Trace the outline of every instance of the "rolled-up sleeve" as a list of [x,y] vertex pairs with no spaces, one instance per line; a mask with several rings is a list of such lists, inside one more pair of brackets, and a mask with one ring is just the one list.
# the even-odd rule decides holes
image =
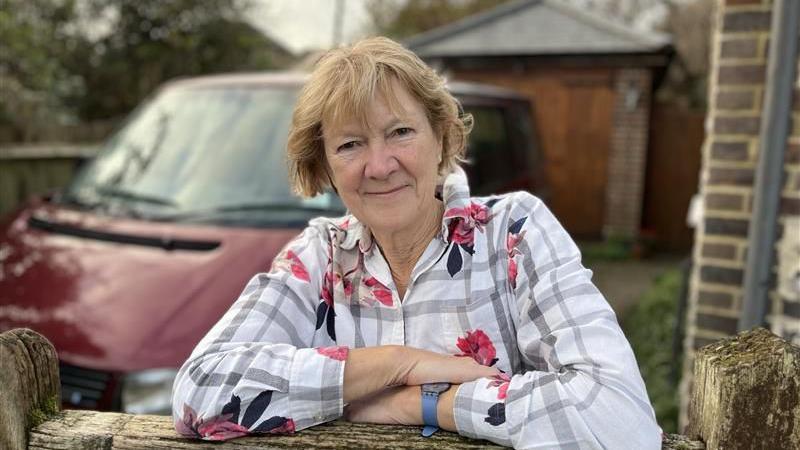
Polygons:
[[582,266],[578,249],[567,233],[541,201],[527,194],[514,195],[510,215],[508,233],[514,236],[499,236],[507,252],[498,255],[516,266],[508,281],[515,308],[517,345],[526,371],[501,379],[481,379],[461,385],[456,395],[454,412],[458,433],[518,448],[617,448],[657,449],[661,447],[661,435],[631,348],[617,322],[614,312],[591,281],[591,272]]
[[187,436],[213,440],[221,440],[254,433],[289,433],[340,417],[343,409],[343,375],[348,348],[335,346],[324,337],[315,340],[316,307],[319,302],[321,281],[326,264],[325,244],[315,229],[309,228],[291,243],[276,260],[270,272],[254,276],[235,303],[201,341],[179,371],[173,389],[173,417],[177,431]]

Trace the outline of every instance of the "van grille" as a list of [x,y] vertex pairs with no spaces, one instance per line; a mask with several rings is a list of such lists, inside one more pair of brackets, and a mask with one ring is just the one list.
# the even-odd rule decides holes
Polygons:
[[61,390],[61,396],[62,404],[77,408],[97,409],[97,408],[105,394],[112,377],[112,373],[78,367],[61,363],[59,368],[60,372]]

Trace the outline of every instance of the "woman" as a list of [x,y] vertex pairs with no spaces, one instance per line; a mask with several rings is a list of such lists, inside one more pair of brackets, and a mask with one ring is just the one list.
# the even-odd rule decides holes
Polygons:
[[181,370],[174,386],[174,417],[179,433],[216,440],[254,433],[289,433],[344,416],[350,421],[425,425],[426,436],[440,428],[518,448],[660,448],[661,436],[632,352],[609,306],[590,281],[591,273],[582,267],[577,247],[542,202],[525,192],[471,199],[461,163],[471,118],[460,116],[457,101],[446,91],[442,79],[412,53],[387,38],[373,38],[330,52],[321,59],[301,94],[294,113],[288,153],[292,183],[299,194],[310,197],[328,188],[335,189],[351,214],[341,219],[317,219],[276,258],[269,273],[255,275],[234,305],[199,344]]

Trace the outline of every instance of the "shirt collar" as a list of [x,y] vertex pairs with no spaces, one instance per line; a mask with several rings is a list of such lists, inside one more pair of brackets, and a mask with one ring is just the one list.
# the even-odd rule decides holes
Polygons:
[[[460,167],[456,167],[453,171],[444,177],[441,185],[437,187],[437,196],[441,189],[441,198],[445,206],[440,233],[436,237],[447,243],[450,223],[458,217],[463,217],[469,214],[470,200],[470,192],[466,174]],[[353,250],[358,244],[359,250],[366,255],[372,251],[374,240],[370,229],[351,214],[338,221],[334,226],[344,234],[339,246],[345,250]]]

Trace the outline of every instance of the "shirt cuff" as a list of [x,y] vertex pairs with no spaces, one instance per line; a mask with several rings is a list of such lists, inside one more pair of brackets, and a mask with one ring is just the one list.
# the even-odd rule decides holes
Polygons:
[[479,379],[474,381],[461,384],[456,393],[453,414],[458,433],[467,437],[479,439],[485,439],[506,446],[511,446],[505,416],[505,399],[509,383],[508,376],[503,375],[496,377]]
[[343,385],[345,361],[350,350],[346,347],[335,347],[327,347],[298,349],[295,354],[292,363],[289,386],[289,409],[293,415],[297,431],[298,430],[334,420],[342,416],[343,412]]

